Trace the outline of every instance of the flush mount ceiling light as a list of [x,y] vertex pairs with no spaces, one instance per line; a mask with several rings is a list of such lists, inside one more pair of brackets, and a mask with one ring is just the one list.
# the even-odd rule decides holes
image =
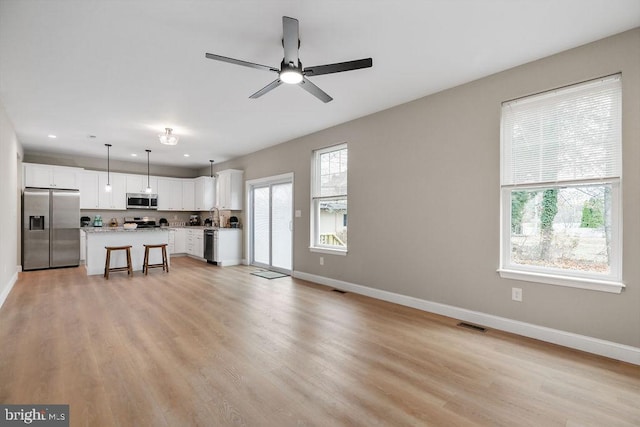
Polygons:
[[165,128],[165,133],[158,136],[161,143],[165,145],[177,145],[179,138],[178,136],[172,134],[173,129],[169,128]]
[[105,186],[105,192],[110,192],[112,191],[112,187],[110,184],[110,148],[113,144],[104,144],[107,148],[107,154],[108,152],[107,159],[107,183]]

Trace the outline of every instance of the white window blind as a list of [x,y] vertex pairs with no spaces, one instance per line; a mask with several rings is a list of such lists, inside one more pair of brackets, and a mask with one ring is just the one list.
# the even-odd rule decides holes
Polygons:
[[535,183],[558,183],[581,180],[600,180],[621,177],[621,80],[619,74],[504,103],[502,107],[502,161],[501,180],[503,186],[516,186]]

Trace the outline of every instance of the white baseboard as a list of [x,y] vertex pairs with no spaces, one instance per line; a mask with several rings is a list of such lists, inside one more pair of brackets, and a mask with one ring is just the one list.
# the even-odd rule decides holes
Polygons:
[[501,317],[417,298],[338,280],[294,270],[293,277],[347,291],[441,315],[492,328],[595,354],[630,363],[640,365],[640,348],[630,346],[555,329],[545,327]]
[[21,271],[21,267],[19,267],[11,278],[7,284],[6,283],[4,289],[0,294],[0,308],[1,308],[13,287],[17,281],[18,277],[18,272]]

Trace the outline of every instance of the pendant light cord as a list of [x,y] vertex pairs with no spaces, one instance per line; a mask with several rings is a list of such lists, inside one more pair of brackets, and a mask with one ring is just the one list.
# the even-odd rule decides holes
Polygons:
[[149,155],[151,151],[151,150],[148,149],[144,151],[148,152],[147,153],[147,166],[148,172],[147,170],[148,180],[148,184],[147,189],[151,188],[150,187],[150,176],[149,159]]
[[111,144],[105,144],[106,147],[107,145],[108,153],[108,172],[108,176],[107,174],[108,180],[107,185],[110,185],[110,147],[113,145]]

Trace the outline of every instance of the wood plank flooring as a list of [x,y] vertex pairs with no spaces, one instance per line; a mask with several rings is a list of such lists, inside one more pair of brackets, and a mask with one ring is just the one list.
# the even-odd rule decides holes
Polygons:
[[343,295],[330,289],[290,278],[268,280],[248,274],[256,269],[244,266],[219,268],[186,258],[173,258],[170,274],[152,269],[149,275],[114,273],[108,281],[99,276],[86,277],[84,267],[22,273],[0,312],[0,404],[70,404],[71,426],[546,426],[640,426],[640,367],[496,331],[477,332],[455,326],[456,320],[348,293]]

